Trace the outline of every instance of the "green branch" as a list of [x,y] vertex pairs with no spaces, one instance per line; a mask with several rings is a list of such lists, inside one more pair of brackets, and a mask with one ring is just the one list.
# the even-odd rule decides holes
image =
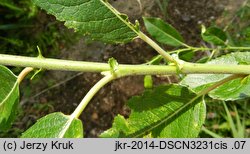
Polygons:
[[90,90],[85,96],[81,102],[75,110],[71,115],[72,118],[78,118],[83,111],[86,107],[90,101],[98,91],[108,83],[117,77],[113,76],[115,75],[110,74],[108,75],[107,75],[94,85]]
[[178,64],[178,62],[168,53],[164,50],[156,43],[150,38],[146,35],[140,31],[141,32],[137,33],[140,38],[147,43],[153,48],[161,55],[167,60],[176,64]]
[[250,47],[237,47],[229,46],[227,47],[216,48],[200,47],[193,47],[183,48],[168,52],[168,54],[180,53],[188,51],[196,52],[201,51],[213,51],[218,50],[223,51],[227,50],[230,51],[234,50],[239,51],[250,51]]
[[222,50],[239,50],[241,51],[246,50],[250,50],[250,47],[236,47],[230,46],[223,49],[222,47]]
[[[138,35],[138,37],[147,43],[153,48],[161,55],[167,60],[171,62],[173,62],[177,64],[179,63],[174,59],[172,58],[170,54],[169,54],[164,50],[156,43],[146,35],[142,32],[134,27],[136,26],[132,24],[127,20],[121,17],[121,13],[118,11],[110,4],[105,1],[101,1],[108,9],[114,13],[117,17],[118,18],[125,24],[133,31]],[[187,44],[186,46],[188,47]]]
[[[250,74],[250,65],[228,65],[214,64],[199,64],[183,62],[180,67],[180,72],[176,72],[176,66],[169,65],[165,66],[161,65],[126,65],[120,64],[119,67],[120,74],[125,75],[165,75],[182,73],[183,74]],[[51,70],[72,71],[87,72],[101,72],[110,71],[110,67],[107,63],[86,62],[66,60],[53,59],[47,58],[38,58],[19,56],[0,54],[0,65],[26,67],[38,68],[42,69]]]

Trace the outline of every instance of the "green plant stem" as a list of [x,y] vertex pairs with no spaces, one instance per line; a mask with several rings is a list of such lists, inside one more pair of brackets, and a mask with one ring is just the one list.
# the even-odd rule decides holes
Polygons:
[[150,60],[150,61],[144,64],[149,65],[153,65],[155,62],[160,61],[164,58],[160,55],[157,55],[157,56]]
[[115,75],[111,74],[110,74],[108,75],[107,75],[94,85],[91,89],[86,95],[76,109],[71,115],[72,118],[78,118],[83,111],[86,107],[95,94],[103,87],[108,83],[116,78]]
[[14,11],[20,12],[24,12],[24,9],[20,8],[16,6],[10,2],[6,1],[8,2],[1,1],[3,2],[0,1],[0,7],[1,5],[6,7]]
[[231,115],[227,106],[225,102],[223,101],[222,101],[224,108],[226,112],[226,119],[231,129],[232,134],[234,138],[239,138],[238,132],[236,128],[236,126]]
[[[110,4],[105,1],[101,1],[104,5],[112,11],[118,18],[132,30],[138,35],[140,39],[141,39],[147,43],[152,47],[161,55],[167,60],[171,62],[175,62],[173,63],[178,64],[178,63],[174,58],[173,60],[172,56],[165,51],[156,43],[146,35],[142,32],[141,31],[136,29],[135,26],[126,20],[121,17],[121,13],[118,11]],[[187,48],[188,46],[184,44]]]
[[[2,65],[11,66],[28,67],[39,68],[49,70],[73,71],[86,72],[101,72],[110,71],[110,65],[106,63],[84,62],[78,61],[64,60],[54,59],[44,58],[28,57],[18,56],[4,55],[0,54],[0,64]],[[174,66],[167,66],[147,65],[119,65],[119,69],[125,72],[130,72],[134,75],[143,75],[147,74],[151,75],[156,74],[175,74],[176,72],[176,67]]]
[[[182,68],[181,72],[185,74],[248,74],[249,71],[246,72],[247,69],[250,69],[250,65],[223,65],[217,64],[219,65],[213,64],[203,64],[189,63],[185,63]],[[237,72],[235,72],[231,69],[237,69],[237,71],[235,70]],[[238,66],[240,67],[237,67]]]
[[161,55],[167,60],[170,62],[177,63],[175,64],[179,63],[168,53],[164,50],[156,43],[150,38],[146,35],[140,31],[139,33],[138,31],[138,36],[144,41],[147,43],[153,48]]
[[34,70],[32,67],[26,67],[26,68],[22,70],[20,74],[18,75],[17,82],[20,84],[23,80],[30,72]]
[[216,49],[214,49],[211,53],[211,54],[208,59],[207,62],[211,61],[216,53],[217,52],[219,51]]
[[202,130],[203,131],[207,134],[213,137],[214,138],[223,138],[223,137],[211,131],[205,127],[203,125]]
[[184,52],[187,51],[191,51],[195,52],[200,51],[207,51],[222,50],[235,50],[242,51],[247,50],[247,51],[249,50],[250,52],[250,47],[233,47],[229,46],[227,47],[219,48],[215,48],[199,47],[192,47],[184,48],[168,52],[169,54],[178,53]]
[[216,49],[221,50],[240,50],[241,51],[246,50],[250,50],[250,47],[237,47],[230,46],[226,47],[218,48],[214,48],[200,47],[192,47],[189,49],[193,49],[195,51],[200,51],[198,50],[202,51],[206,51],[207,50],[212,51]]
[[[44,58],[27,57],[21,56],[16,56],[10,55],[0,54],[0,65],[13,66],[25,67],[29,67],[50,70],[72,71],[87,72],[99,72],[110,71],[110,67],[107,63],[84,62],[78,61],[64,60]],[[250,74],[250,65],[224,65],[202,64],[188,63],[184,62],[181,66],[180,73],[187,74]],[[126,65],[120,64],[119,67],[121,74],[140,75],[166,75],[177,74],[176,70],[176,66],[169,65],[165,66],[161,65]]]
[[187,51],[191,51],[193,49],[187,48],[184,48],[180,49],[168,52],[169,54],[178,53],[184,52]]
[[228,46],[230,47],[223,48],[220,50],[242,50],[240,51],[245,50],[250,50],[250,47],[234,47]]

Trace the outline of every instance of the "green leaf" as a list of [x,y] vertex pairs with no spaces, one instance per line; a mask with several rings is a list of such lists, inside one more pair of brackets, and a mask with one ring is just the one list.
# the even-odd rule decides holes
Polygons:
[[119,65],[116,59],[112,58],[110,58],[108,62],[109,65],[111,70],[110,70],[113,75],[118,69]]
[[83,136],[83,128],[81,120],[72,118],[70,116],[62,114],[63,113],[57,112],[45,116],[38,120],[35,124],[22,134],[21,138],[82,138]]
[[194,58],[195,54],[195,52],[191,51],[187,51],[179,53],[179,59],[186,61],[190,61]]
[[86,35],[90,35],[92,39],[99,40],[104,42],[113,43],[122,43],[130,41],[138,35],[134,32],[135,28],[128,20],[128,16],[121,14],[112,7],[107,1],[101,0],[33,0],[35,4],[45,10],[50,14],[54,15],[57,19],[61,21],[65,21],[65,25],[70,28],[74,28],[75,30],[80,32]]
[[[148,133],[152,133],[152,137],[197,137],[203,123],[205,119],[205,107],[203,103],[199,99],[195,102],[189,103],[189,101],[197,95],[189,91],[186,87],[182,87],[177,85],[169,85],[167,86],[160,86],[151,90],[146,90],[142,96],[136,96],[129,100],[128,105],[131,109],[131,113],[128,119],[126,119],[122,116],[118,115],[114,120],[112,128],[104,132],[100,137],[114,137],[141,137],[148,134]],[[195,108],[193,107],[196,102]]]
[[144,17],[143,19],[148,32],[151,33],[149,34],[159,42],[165,44],[177,47],[182,45],[185,46],[184,41],[182,37],[177,30],[170,25],[164,22],[162,19],[158,18],[148,18]]
[[202,102],[198,104],[193,108],[189,110],[185,113],[179,117],[173,122],[168,125],[163,125],[157,129],[155,129],[152,133],[153,136],[159,138],[157,137],[163,138],[161,137],[168,138],[173,138],[171,137],[178,138],[192,138],[197,137],[199,133],[201,130],[201,128],[204,123],[206,114],[206,110],[205,103],[202,103]]
[[207,30],[205,26],[202,26],[202,34],[201,34],[204,41],[209,42],[207,43],[211,43],[215,45],[225,45],[226,39],[227,41],[227,36],[225,32],[222,30],[216,27],[209,27]]
[[5,130],[9,128],[15,118],[18,104],[19,98],[19,86],[17,81],[17,77],[7,68],[4,66],[0,65],[0,130]]
[[[209,91],[209,96],[215,99],[224,100],[224,101],[235,100],[244,99],[250,97],[250,77],[246,77],[244,80],[240,79],[236,79],[226,83],[223,85],[210,92]],[[188,75],[182,80],[181,84],[187,86],[196,93],[198,93],[215,83],[229,76],[228,74],[191,74],[193,75]],[[216,64],[232,65],[245,64],[249,65],[250,63],[250,52],[236,52],[221,57],[213,60],[207,63],[208,64],[218,65]]]

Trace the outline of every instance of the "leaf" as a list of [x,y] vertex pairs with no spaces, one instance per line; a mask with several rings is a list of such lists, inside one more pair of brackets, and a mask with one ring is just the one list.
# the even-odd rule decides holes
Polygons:
[[[238,79],[236,79],[226,83],[223,85],[210,92],[209,91],[209,96],[215,99],[224,100],[224,101],[235,100],[244,99],[250,97],[250,77],[246,77],[244,80]],[[181,82],[182,85],[187,86],[196,93],[198,93],[206,88],[219,81],[229,76],[231,76],[227,74],[194,74],[190,75],[187,75]],[[233,65],[244,64],[249,65],[250,63],[250,52],[236,52],[221,57],[208,62],[208,64],[216,64]]]
[[45,116],[40,119],[31,127],[23,133],[21,137],[24,138],[82,138],[83,136],[83,129],[82,122],[78,119],[72,119],[70,116],[62,114],[63,113],[57,112]]
[[174,138],[178,137],[179,138],[192,138],[197,137],[199,133],[201,130],[201,128],[204,123],[206,114],[206,110],[205,103],[202,103],[202,102],[198,104],[193,108],[189,110],[185,113],[179,117],[173,122],[168,125],[163,125],[157,129],[156,129],[152,132],[154,137],[159,137],[170,138],[174,137]]
[[65,21],[65,25],[70,28],[74,28],[75,30],[80,32],[86,35],[90,35],[91,38],[105,42],[110,43],[125,43],[130,41],[137,36],[133,29],[135,28],[132,24],[128,22],[128,18],[125,14],[121,14],[105,1],[103,0],[33,0],[35,4],[45,10],[50,14],[54,15],[57,19],[61,21]]
[[144,17],[143,19],[147,30],[153,38],[155,38],[158,42],[169,45],[177,47],[182,45],[185,46],[184,41],[184,40],[177,30],[170,25],[164,22],[162,19],[158,18],[148,18]]
[[15,118],[18,104],[19,98],[19,86],[17,81],[17,77],[7,68],[4,66],[0,65],[0,130],[4,130],[8,129],[11,125]]
[[116,59],[112,58],[110,58],[108,62],[108,63],[110,67],[110,71],[113,75],[118,69],[119,65]]
[[195,52],[191,51],[187,51],[179,53],[179,58],[182,60],[186,61],[190,61],[194,58],[195,54]]
[[[104,132],[101,137],[113,138],[120,137],[141,137],[148,134],[148,133],[152,133],[152,137],[197,137],[198,134],[205,119],[205,107],[203,103],[198,100],[192,103],[188,103],[191,99],[195,97],[196,95],[188,90],[187,88],[176,85],[169,85],[167,86],[160,86],[151,90],[146,90],[142,96],[136,96],[129,100],[128,105],[131,109],[131,113],[128,119],[125,119],[123,116],[119,115],[115,117],[112,128]],[[194,103],[199,103],[193,108]]]
[[225,45],[226,39],[227,41],[227,36],[225,32],[222,30],[216,27],[209,27],[207,30],[205,26],[202,26],[202,34],[201,34],[204,41],[209,42],[207,43],[211,43],[215,45]]

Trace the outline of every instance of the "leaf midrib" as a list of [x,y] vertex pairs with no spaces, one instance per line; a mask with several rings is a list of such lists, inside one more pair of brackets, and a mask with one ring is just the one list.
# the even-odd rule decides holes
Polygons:
[[68,117],[67,115],[66,117],[68,120],[67,121],[63,127],[63,128],[60,132],[58,136],[60,137],[58,138],[63,138],[65,135],[67,131],[70,127],[74,119],[75,118],[70,116]]
[[[172,112],[171,114],[167,115],[167,117],[162,120],[160,120],[150,125],[151,126],[153,127],[148,127],[144,128],[142,132],[140,132],[140,130],[136,131],[141,133],[136,134],[136,132],[130,135],[128,135],[129,137],[136,138],[143,136],[146,132],[149,132],[154,129],[163,124],[167,121],[173,118],[180,113],[183,113],[180,116],[189,110],[189,108],[190,108],[198,103],[196,99],[196,101],[191,101],[195,99],[192,99],[190,99],[192,100],[187,103],[183,105],[178,109],[177,110],[176,112]],[[194,97],[196,98],[198,96]]]
[[11,95],[13,91],[14,91],[18,84],[18,82],[16,81],[10,92],[9,92],[7,96],[5,96],[5,98],[2,102],[1,100],[0,106],[0,108]]
[[136,30],[135,29],[135,28],[130,25],[131,24],[126,21],[121,17],[119,12],[115,10],[116,9],[109,4],[110,3],[105,2],[102,0],[100,0],[102,4],[103,2],[104,6],[105,6],[116,16],[125,24],[127,25],[125,26],[127,26],[138,35],[139,35],[138,31]]

